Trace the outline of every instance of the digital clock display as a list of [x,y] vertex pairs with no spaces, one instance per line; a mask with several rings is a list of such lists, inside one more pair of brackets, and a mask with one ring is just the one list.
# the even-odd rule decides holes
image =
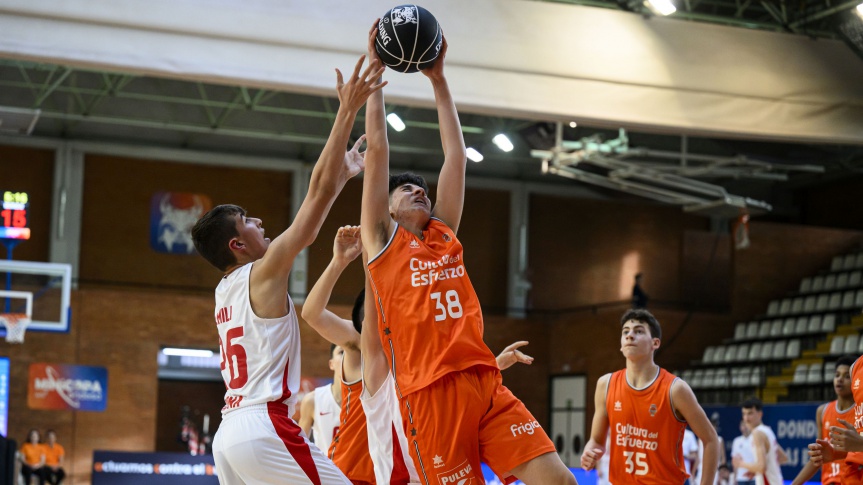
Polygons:
[[26,192],[2,191],[2,206],[0,206],[0,238],[5,239],[11,239],[26,240],[30,238],[29,219],[29,197]]

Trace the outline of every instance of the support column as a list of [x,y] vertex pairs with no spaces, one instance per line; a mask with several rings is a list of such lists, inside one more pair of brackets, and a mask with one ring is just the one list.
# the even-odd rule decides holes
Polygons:
[[531,284],[528,280],[526,274],[528,266],[528,230],[529,208],[529,193],[524,184],[520,184],[510,191],[510,221],[508,271],[508,286],[507,315],[512,318],[525,318],[527,307],[527,297]]
[[[304,248],[297,256],[293,264],[289,282],[289,292],[292,299],[295,303],[301,304],[304,302],[308,289],[308,256],[309,252],[308,248]],[[308,192],[312,166],[305,164],[298,169],[293,171],[292,176],[292,224]]]
[[84,152],[73,149],[68,143],[62,143],[55,152],[54,175],[51,220],[51,236],[49,248],[50,261],[57,263],[69,263],[72,267],[73,288],[77,287],[77,280],[79,272],[80,247],[83,203],[84,163]]

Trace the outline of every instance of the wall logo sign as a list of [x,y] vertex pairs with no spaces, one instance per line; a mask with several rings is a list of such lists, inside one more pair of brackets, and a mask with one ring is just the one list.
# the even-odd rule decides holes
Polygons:
[[107,369],[103,367],[98,367],[71,365],[63,365],[44,363],[35,363],[30,365],[28,383],[28,405],[31,409],[58,410],[104,411],[106,407],[108,378]]
[[150,245],[156,252],[174,254],[192,254],[194,250],[191,234],[191,228],[198,219],[211,209],[212,205],[210,198],[206,195],[200,194],[169,192],[156,192],[151,199],[150,236]]

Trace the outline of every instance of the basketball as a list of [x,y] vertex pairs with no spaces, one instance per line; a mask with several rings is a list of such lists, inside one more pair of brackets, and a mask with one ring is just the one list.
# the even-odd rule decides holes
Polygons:
[[412,73],[431,66],[436,59],[440,51],[442,40],[442,32],[436,19],[428,10],[416,5],[402,5],[393,8],[384,14],[379,21],[376,42],[376,51],[385,65],[399,72]]

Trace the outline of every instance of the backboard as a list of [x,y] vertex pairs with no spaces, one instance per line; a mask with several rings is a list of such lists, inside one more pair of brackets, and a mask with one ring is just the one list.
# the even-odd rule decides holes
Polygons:
[[[0,313],[25,313],[31,315],[31,321],[26,331],[61,332],[68,332],[71,318],[71,265],[67,264],[6,260],[0,260]],[[5,327],[0,327],[0,337],[5,336]]]

